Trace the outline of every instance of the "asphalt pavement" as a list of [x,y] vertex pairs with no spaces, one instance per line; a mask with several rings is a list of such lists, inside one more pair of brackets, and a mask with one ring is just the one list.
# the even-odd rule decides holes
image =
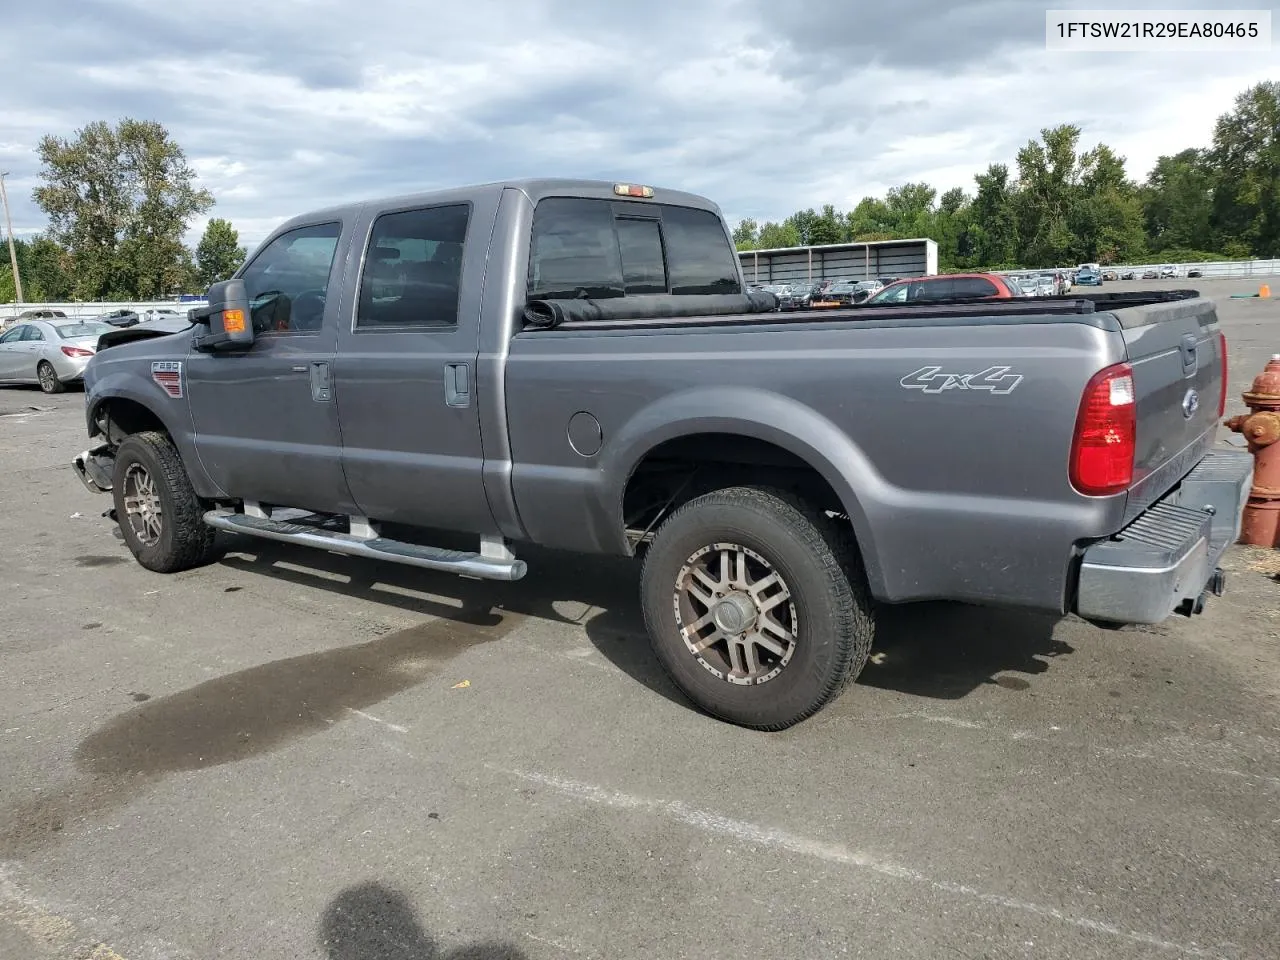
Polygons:
[[[632,564],[534,553],[524,582],[491,585],[265,542],[235,541],[223,562],[166,578],[136,566],[101,514],[110,504],[80,487],[67,464],[85,445],[81,394],[0,388],[0,788],[0,960],[188,958],[366,960],[512,960],[516,958],[1035,958],[1276,957],[1280,914],[1280,552],[1232,548],[1227,593],[1199,617],[1116,631],[1025,612],[937,604],[882,610],[874,659],[850,693],[811,721],[778,735],[745,731],[699,715],[664,680],[644,641]],[[1238,396],[1280,344],[1280,301],[1227,300],[1252,282],[1183,281],[1217,297],[1231,347],[1231,413],[1244,409]]]

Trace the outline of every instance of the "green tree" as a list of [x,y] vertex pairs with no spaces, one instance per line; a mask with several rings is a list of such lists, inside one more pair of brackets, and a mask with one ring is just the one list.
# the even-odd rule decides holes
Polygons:
[[849,239],[858,242],[868,240],[872,235],[892,233],[892,218],[887,204],[879,198],[864,197],[846,217],[847,225],[846,232]]
[[933,187],[923,182],[906,184],[888,190],[885,200],[890,230],[900,238],[906,239],[926,236],[933,224],[934,201],[937,194]]
[[92,122],[69,139],[46,135],[38,144],[43,185],[34,190],[34,199],[49,218],[49,236],[68,251],[74,294],[81,299],[146,298],[162,296],[181,288],[190,276],[190,254],[181,241],[191,219],[214,205],[212,195],[195,185],[195,175],[182,150],[160,123],[124,118],[114,127],[103,121]]
[[1190,148],[1173,155],[1159,157],[1141,191],[1145,229],[1152,251],[1160,251],[1173,248],[1207,250],[1214,246],[1213,216],[1214,172],[1206,150]]
[[1213,205],[1214,224],[1220,238],[1246,243],[1256,257],[1280,256],[1280,81],[1261,82],[1236,97],[1234,110],[1221,116],[1215,125],[1211,158],[1215,174]]
[[799,233],[792,220],[790,218],[782,223],[766,222],[760,229],[758,249],[776,249],[800,246],[802,242]]
[[[46,236],[38,235],[28,241],[15,238],[14,244],[26,302],[61,301],[70,299],[71,285],[65,266],[66,252]],[[0,242],[0,302],[15,302],[16,291],[6,244]]]
[[238,233],[227,219],[213,218],[208,223],[195,252],[195,282],[203,289],[216,282],[229,278],[245,260],[246,250],[239,243]]
[[759,234],[759,226],[753,218],[743,218],[733,230],[733,238],[736,248],[741,251],[755,248],[758,244]]
[[1002,164],[991,164],[985,173],[976,174],[977,194],[971,207],[969,237],[974,265],[986,268],[999,268],[1014,265],[1017,254],[1018,237],[1013,205],[1013,191],[1008,167]]

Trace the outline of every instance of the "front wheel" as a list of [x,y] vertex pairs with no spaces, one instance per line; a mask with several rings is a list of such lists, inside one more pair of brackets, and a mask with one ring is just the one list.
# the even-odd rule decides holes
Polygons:
[[839,696],[867,663],[874,632],[872,606],[849,534],[820,512],[784,492],[739,486],[712,492],[688,501],[661,526],[646,554],[641,579],[642,602],[649,636],[658,659],[675,684],[699,707],[719,718],[754,729],[778,731],[810,717]]
[[40,388],[45,394],[55,394],[63,392],[66,388],[64,383],[59,379],[53,365],[46,360],[42,360],[37,366],[37,375]]
[[124,540],[140,565],[155,572],[172,573],[202,565],[217,558],[216,531],[203,522],[204,507],[194,492],[179,453],[167,435],[153,431],[130,435],[116,451],[113,480],[113,497],[116,515]]

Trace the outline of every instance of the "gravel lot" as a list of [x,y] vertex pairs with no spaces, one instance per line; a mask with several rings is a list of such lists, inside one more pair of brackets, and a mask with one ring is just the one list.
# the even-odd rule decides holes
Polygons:
[[[99,514],[110,505],[81,488],[67,464],[84,445],[81,395],[0,388],[0,467],[7,509],[0,513],[0,958],[192,958],[374,960],[597,958],[1034,957],[1038,958],[1275,957],[1280,917],[1280,559],[1275,551],[1232,549],[1227,594],[1199,618],[1113,632],[1031,614],[935,604],[884,611],[874,662],[852,692],[813,721],[776,736],[744,731],[697,715],[663,680],[644,643],[630,565],[535,554],[521,584],[483,584],[263,542],[239,542],[223,563],[166,579],[137,567]],[[1280,301],[1229,301],[1227,294],[1257,290],[1245,281],[1181,281],[1215,296],[1232,346],[1231,412],[1268,355],[1280,350]]]

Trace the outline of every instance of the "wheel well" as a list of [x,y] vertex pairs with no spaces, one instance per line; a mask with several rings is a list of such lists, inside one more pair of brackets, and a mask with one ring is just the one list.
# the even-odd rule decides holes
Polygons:
[[109,399],[100,404],[94,413],[94,425],[97,430],[109,443],[116,445],[129,435],[149,431],[168,433],[167,428],[156,414],[139,402],[126,399]]
[[624,525],[630,531],[645,532],[685,501],[712,490],[739,485],[773,486],[792,491],[817,508],[843,517],[845,509],[835,491],[823,476],[802,458],[770,442],[735,434],[705,433],[685,436],[666,441],[649,452],[632,471],[623,496]]

